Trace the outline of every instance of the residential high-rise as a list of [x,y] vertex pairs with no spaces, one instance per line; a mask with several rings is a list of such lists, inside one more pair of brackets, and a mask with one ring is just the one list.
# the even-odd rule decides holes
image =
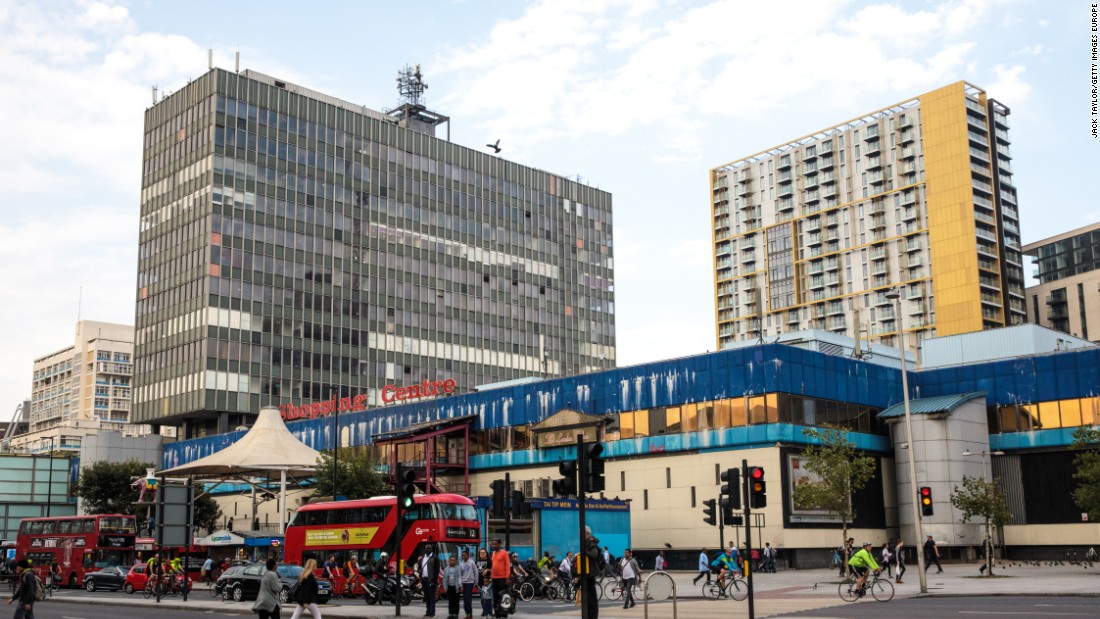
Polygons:
[[415,95],[420,72],[404,74],[406,102],[387,115],[252,71],[238,73],[214,68],[146,111],[137,296],[135,422],[182,427],[185,437],[222,432],[247,422],[264,404],[282,405],[289,416],[324,414],[467,390],[481,384],[530,376],[562,376],[615,366],[611,194],[433,136],[444,117],[428,111]]
[[1036,276],[1040,283],[1026,289],[1028,317],[1029,321],[1100,343],[1100,222],[1079,228],[1024,246],[1024,254],[1035,258]]
[[[969,332],[1026,321],[1016,191],[1013,185],[1007,121],[1009,109],[969,83],[958,82],[711,170],[712,203],[718,345],[813,327],[855,337],[862,333],[892,344],[901,329],[913,340]],[[895,286],[903,287],[902,321],[883,293]]]
[[28,433],[11,438],[11,447],[18,451],[65,450],[78,451],[83,437],[101,430],[122,430],[130,420],[133,367],[133,326],[82,320],[77,323],[74,344],[34,360]]

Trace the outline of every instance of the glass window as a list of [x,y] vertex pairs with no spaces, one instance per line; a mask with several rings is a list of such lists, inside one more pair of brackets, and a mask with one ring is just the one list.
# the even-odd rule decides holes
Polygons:
[[766,395],[765,397],[767,409],[766,414],[767,423],[778,423],[778,395],[774,393]]
[[1082,425],[1095,425],[1100,423],[1100,397],[1093,397],[1089,398],[1082,398],[1080,404],[1082,416]]
[[1079,399],[1071,399],[1069,400],[1064,400],[1060,402],[1061,420],[1063,427],[1076,427],[1081,426],[1082,418],[1082,413]]
[[654,436],[667,433],[665,411],[663,407],[649,410],[649,435]]
[[749,424],[760,424],[767,423],[767,415],[765,398],[762,396],[757,396],[749,399]]
[[620,434],[620,438],[625,439],[632,438],[635,436],[634,425],[634,413],[621,413],[619,416]]
[[665,425],[668,433],[679,433],[683,431],[681,424],[681,409],[678,407],[668,407],[665,412]]
[[730,399],[724,399],[714,402],[714,413],[713,428],[725,428],[730,427]]
[[692,432],[697,430],[696,409],[696,404],[686,404],[681,409],[681,415],[682,431],[687,432]]
[[1052,402],[1043,402],[1039,404],[1039,425],[1036,429],[1054,429],[1060,427],[1059,408],[1057,400]]
[[713,428],[714,412],[714,405],[711,401],[698,404],[697,409],[697,426],[698,430],[705,430]]
[[640,410],[635,412],[635,436],[650,436],[649,421],[649,410]]
[[1016,432],[1018,429],[1018,412],[1016,406],[1006,406],[999,409],[1000,419],[1000,432]]
[[739,427],[747,425],[746,400],[745,398],[732,398],[730,402],[731,418],[730,423],[731,427]]

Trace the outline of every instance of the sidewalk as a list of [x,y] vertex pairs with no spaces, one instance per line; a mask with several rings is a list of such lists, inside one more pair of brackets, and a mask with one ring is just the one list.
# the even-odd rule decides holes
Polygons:
[[[928,572],[928,596],[1044,595],[1083,595],[1100,597],[1100,563],[1089,569],[1078,566],[998,566],[995,578],[979,578],[977,563],[945,566],[945,573],[937,574],[934,568]],[[839,579],[835,570],[817,569],[754,575],[754,600],[756,617],[769,617],[789,612],[832,607],[846,604],[837,594]],[[68,592],[58,601],[115,606],[134,609],[150,606],[185,609],[194,612],[207,612],[251,614],[251,602],[224,602],[209,595],[199,587],[184,604],[180,598],[165,599],[159,605],[138,595]],[[677,619],[713,619],[719,612],[722,617],[748,617],[747,601],[708,600],[701,597],[700,587],[691,583],[696,572],[672,572],[678,594]],[[378,607],[347,600],[339,606],[330,604],[322,607],[323,616],[329,619],[391,618],[394,612],[392,606]],[[521,603],[514,619],[532,619],[543,616],[578,617],[580,609],[568,604],[537,602]],[[618,603],[605,600],[601,602],[600,618],[642,619],[643,605],[625,611]],[[919,578],[915,566],[907,571],[904,584],[895,585],[895,599],[919,596]],[[671,619],[673,615],[672,602],[649,604],[648,615],[655,618]],[[403,617],[421,617],[423,610],[422,603],[403,608]],[[524,612],[533,605],[541,606],[536,612]],[[854,604],[878,604],[872,601],[861,601]],[[889,607],[876,607],[876,612],[886,611]],[[481,614],[475,599],[475,614]]]

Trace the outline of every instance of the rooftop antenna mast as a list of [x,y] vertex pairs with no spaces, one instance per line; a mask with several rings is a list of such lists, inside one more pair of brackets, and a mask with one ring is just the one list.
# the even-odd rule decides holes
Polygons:
[[400,98],[400,104],[392,110],[384,110],[395,124],[435,137],[435,127],[446,122],[447,130],[446,139],[450,142],[450,121],[449,117],[428,110],[425,103],[424,93],[429,86],[424,80],[420,64],[411,65],[405,65],[398,73],[396,83]]
[[428,86],[424,81],[419,63],[411,67],[407,64],[398,74],[396,80],[399,93],[403,102],[415,106],[419,106],[423,105],[422,97]]

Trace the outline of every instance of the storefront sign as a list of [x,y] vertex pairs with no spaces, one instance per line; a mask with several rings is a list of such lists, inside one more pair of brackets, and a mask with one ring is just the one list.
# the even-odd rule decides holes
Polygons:
[[382,401],[386,404],[435,396],[450,395],[456,391],[456,382],[453,378],[440,381],[430,381],[426,379],[420,384],[416,384],[406,387],[400,387],[391,384],[383,387],[382,392]]
[[370,543],[377,532],[379,527],[353,527],[351,528],[322,529],[306,530],[305,546],[365,545]]
[[596,428],[592,426],[581,428],[574,428],[562,430],[552,430],[539,432],[537,436],[537,443],[539,448],[544,448],[561,446],[576,445],[577,435],[582,433],[584,442],[593,442],[597,441]]

